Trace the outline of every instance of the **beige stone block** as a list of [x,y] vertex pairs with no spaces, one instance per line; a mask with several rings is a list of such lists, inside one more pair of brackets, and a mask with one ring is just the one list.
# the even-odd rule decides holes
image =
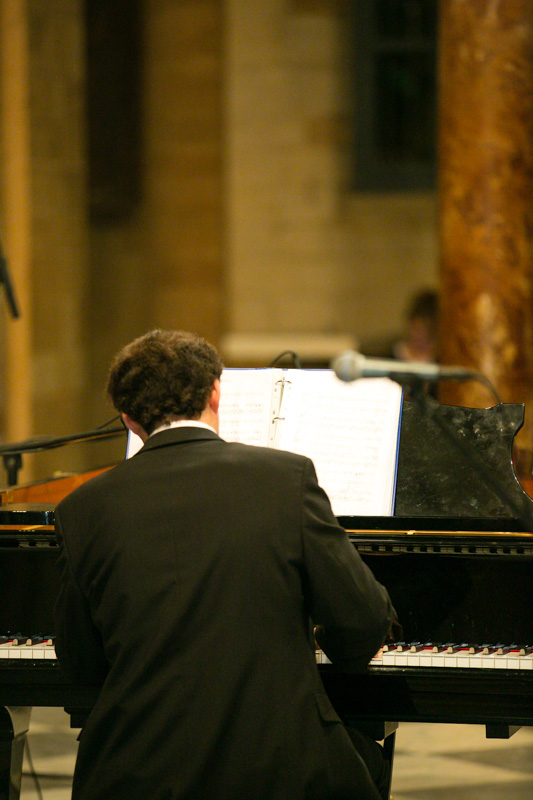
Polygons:
[[154,325],[166,328],[179,328],[192,331],[206,338],[216,345],[220,334],[220,291],[218,286],[204,286],[196,284],[185,287],[176,288],[165,286],[162,291],[156,287],[154,294],[154,308],[157,309],[154,316]]
[[343,350],[354,348],[355,342],[353,337],[345,334],[323,333],[319,331],[306,332],[296,329],[283,331],[235,332],[226,334],[221,338],[220,346],[225,362],[233,364],[268,365],[281,353],[286,350],[294,350],[303,362],[326,362]]

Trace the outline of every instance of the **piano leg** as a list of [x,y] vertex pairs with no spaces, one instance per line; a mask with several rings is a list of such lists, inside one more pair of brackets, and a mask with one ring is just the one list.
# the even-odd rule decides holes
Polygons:
[[19,800],[20,794],[24,748],[26,736],[29,727],[31,708],[14,708],[0,707],[0,800]]
[[501,723],[492,723],[490,724],[486,724],[486,738],[490,738],[509,739],[523,726],[519,725],[512,725]]

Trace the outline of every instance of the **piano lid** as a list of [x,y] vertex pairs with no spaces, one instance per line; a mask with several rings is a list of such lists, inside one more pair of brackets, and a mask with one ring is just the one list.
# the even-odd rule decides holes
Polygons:
[[486,409],[441,405],[429,398],[423,403],[404,401],[402,414],[394,517],[353,518],[345,517],[339,519],[347,529],[376,528],[401,530],[415,527],[430,530],[446,529],[520,531],[533,531],[533,500],[524,490],[516,476],[513,465],[513,447],[515,435],[524,424],[524,406],[520,404],[502,404]]

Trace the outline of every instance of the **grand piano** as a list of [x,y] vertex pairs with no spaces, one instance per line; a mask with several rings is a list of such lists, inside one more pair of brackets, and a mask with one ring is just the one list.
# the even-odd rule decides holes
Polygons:
[[[524,420],[524,406],[504,403],[485,410],[441,405],[429,398],[404,402],[400,433],[395,510],[394,517],[340,517],[355,547],[389,591],[403,627],[402,642],[390,642],[363,674],[349,674],[328,663],[319,664],[324,685],[341,718],[383,740],[392,759],[395,728],[403,721],[431,723],[466,723],[484,725],[488,737],[509,738],[520,726],[533,725],[533,501],[518,480],[513,467],[513,441]],[[98,686],[72,686],[54,657],[52,611],[59,585],[54,519],[54,502],[73,487],[68,480],[64,487],[46,485],[43,492],[37,486],[30,492],[16,488],[0,493],[0,557],[3,577],[0,611],[0,677],[0,800],[18,800],[24,742],[32,706],[65,707],[74,726],[81,726],[98,693]]]

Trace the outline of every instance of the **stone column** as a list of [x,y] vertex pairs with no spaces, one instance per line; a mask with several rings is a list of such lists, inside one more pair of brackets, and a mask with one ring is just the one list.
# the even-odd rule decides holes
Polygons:
[[144,25],[144,109],[145,223],[150,233],[150,292],[146,300],[152,318],[161,327],[178,327],[195,331],[217,345],[223,328],[224,312],[225,221],[222,119],[223,95],[221,80],[223,60],[224,4],[221,0],[201,0],[173,3],[158,1],[149,3]]
[[[4,441],[15,441],[39,435],[58,436],[76,433],[82,428],[84,375],[83,336],[85,305],[85,282],[87,271],[87,199],[86,190],[84,17],[82,0],[0,0],[1,103],[0,154],[0,200],[3,247],[19,299],[21,319],[4,321],[2,401],[3,413],[1,437]],[[65,448],[24,458],[24,469],[19,477],[22,482],[78,467],[74,449]],[[0,485],[6,479],[0,463]]]
[[[494,384],[505,402],[526,402],[525,446],[532,450],[533,384],[533,7],[531,0],[441,0],[439,75],[440,130],[439,229],[441,260],[441,350],[443,363],[469,366],[483,373]],[[461,383],[442,386],[441,400],[453,404],[476,406],[494,405],[494,397],[478,383]]]

